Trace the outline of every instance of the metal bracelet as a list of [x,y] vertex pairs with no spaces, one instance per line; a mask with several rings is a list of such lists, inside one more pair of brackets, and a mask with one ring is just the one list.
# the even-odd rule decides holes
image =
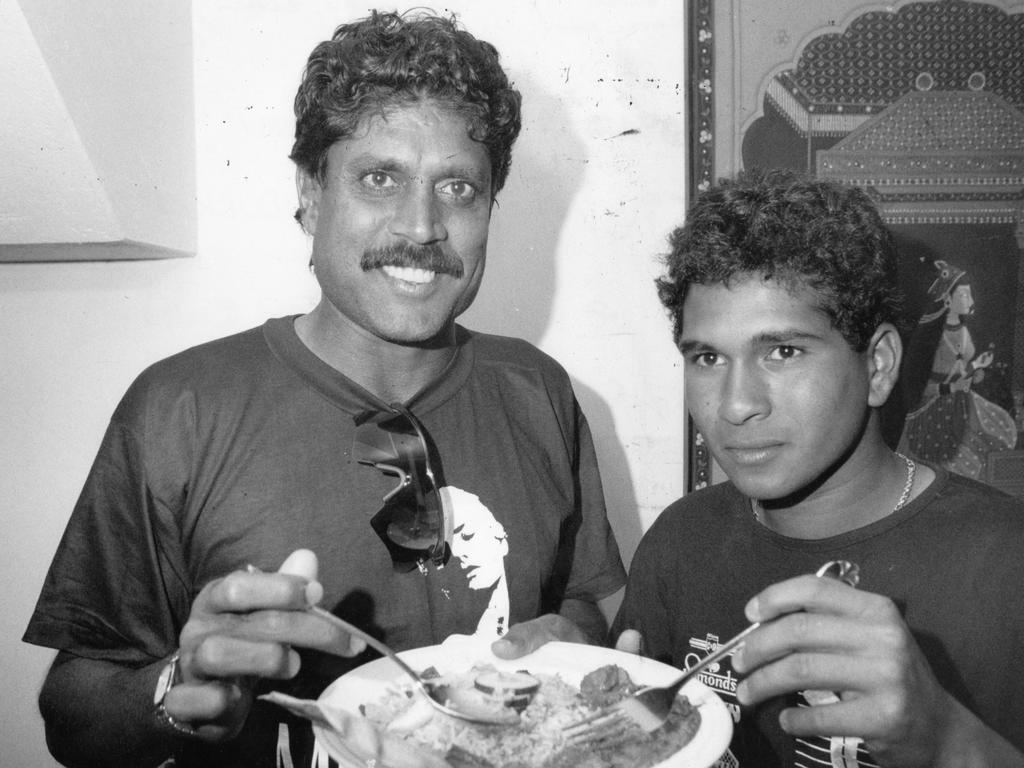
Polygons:
[[163,702],[156,706],[156,715],[159,721],[179,733],[190,736],[197,736],[199,732],[190,725],[174,718],[167,710]]
[[183,735],[196,736],[198,732],[191,725],[176,719],[166,710],[165,703],[166,695],[176,683],[180,681],[179,671],[180,651],[176,651],[160,674],[154,696],[155,714],[158,721],[162,724]]

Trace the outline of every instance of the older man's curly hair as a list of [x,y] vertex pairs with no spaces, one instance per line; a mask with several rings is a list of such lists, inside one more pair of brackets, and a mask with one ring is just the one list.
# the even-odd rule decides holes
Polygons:
[[318,44],[309,57],[295,100],[296,136],[290,158],[312,176],[324,182],[328,150],[338,140],[352,134],[369,113],[385,114],[388,108],[430,98],[468,117],[471,138],[485,144],[491,164],[492,196],[503,187],[511,163],[511,149],[521,127],[520,93],[510,86],[495,47],[460,28],[454,17],[441,17],[422,10],[403,14],[374,12],[365,19],[339,26],[330,40]]
[[902,296],[897,283],[897,255],[892,237],[872,202],[862,190],[825,181],[809,179],[787,170],[748,171],[701,194],[689,211],[684,225],[674,230],[670,236],[671,252],[663,259],[668,272],[656,281],[658,295],[673,320],[674,341],[679,342],[683,326],[684,301],[691,285],[725,284],[753,275],[774,280],[793,288],[805,286],[819,293],[821,307],[854,350],[863,352],[879,324],[887,321],[902,329]]

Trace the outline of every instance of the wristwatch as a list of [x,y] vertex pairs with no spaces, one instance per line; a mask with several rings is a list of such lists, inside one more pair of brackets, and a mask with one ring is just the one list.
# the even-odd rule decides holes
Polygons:
[[174,718],[167,712],[164,702],[166,695],[174,685],[181,682],[181,678],[179,669],[180,651],[176,651],[161,672],[157,682],[154,698],[155,713],[159,722],[178,733],[193,736],[197,734],[196,730],[191,726]]

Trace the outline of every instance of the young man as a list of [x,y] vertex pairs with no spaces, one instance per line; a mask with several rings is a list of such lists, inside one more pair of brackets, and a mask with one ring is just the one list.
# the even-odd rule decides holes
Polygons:
[[[295,103],[298,219],[313,238],[312,262],[323,296],[314,310],[183,352],[148,369],[131,386],[115,413],[53,563],[25,640],[59,649],[40,700],[52,753],[68,765],[155,766],[173,755],[177,766],[319,766],[308,724],[255,697],[270,689],[314,697],[338,675],[367,660],[357,644],[305,609],[316,601],[399,649],[438,643],[451,633],[483,633],[503,656],[521,655],[547,639],[601,639],[605,629],[596,602],[621,588],[625,575],[608,525],[591,435],[564,371],[547,356],[520,340],[472,333],[454,323],[481,285],[492,204],[506,178],[521,107],[492,47],[440,16],[377,13],[341,28],[312,52]],[[472,529],[502,531],[487,564],[494,579],[460,567],[452,532]]]
[[[774,172],[747,175],[704,193],[674,235],[659,293],[674,322],[674,337],[684,357],[686,398],[692,418],[730,481],[689,495],[670,506],[648,531],[634,556],[626,596],[612,632],[639,631],[645,653],[684,668],[755,620],[763,623],[726,662],[701,674],[734,711],[735,736],[721,765],[761,768],[804,766],[980,767],[1024,765],[1024,664],[1021,660],[1024,504],[983,485],[892,452],[882,440],[878,412],[894,387],[901,359],[896,255],[889,235],[867,196],[861,191]],[[860,567],[860,588],[812,575],[825,561],[849,560]]]

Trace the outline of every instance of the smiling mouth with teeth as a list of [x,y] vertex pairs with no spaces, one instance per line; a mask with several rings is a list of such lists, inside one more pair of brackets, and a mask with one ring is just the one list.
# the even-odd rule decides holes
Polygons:
[[390,265],[385,265],[381,269],[389,277],[406,282],[421,284],[429,283],[435,278],[436,272],[424,269],[411,267],[402,267]]

